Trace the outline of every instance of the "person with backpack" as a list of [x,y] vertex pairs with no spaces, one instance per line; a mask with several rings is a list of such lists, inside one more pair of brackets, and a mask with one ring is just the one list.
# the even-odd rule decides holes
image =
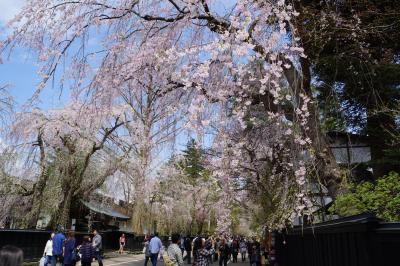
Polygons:
[[178,234],[173,234],[171,238],[171,242],[172,242],[169,246],[166,253],[163,257],[165,266],[170,266],[166,264],[168,260],[171,260],[171,266],[183,266],[184,262],[183,261],[182,253],[179,246],[180,240],[180,238]]
[[82,244],[79,249],[79,252],[81,256],[81,266],[91,266],[91,263],[93,259],[93,248],[91,243],[90,242],[90,238],[89,236],[85,236],[84,235]]

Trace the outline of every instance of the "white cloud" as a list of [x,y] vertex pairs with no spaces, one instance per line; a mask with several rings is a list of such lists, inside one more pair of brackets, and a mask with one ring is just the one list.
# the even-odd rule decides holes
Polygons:
[[4,24],[15,16],[21,9],[24,4],[25,4],[26,0],[0,0],[0,24]]

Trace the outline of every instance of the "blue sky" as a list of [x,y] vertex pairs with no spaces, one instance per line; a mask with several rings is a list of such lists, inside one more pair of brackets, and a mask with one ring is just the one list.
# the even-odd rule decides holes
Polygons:
[[[9,93],[13,96],[18,110],[30,99],[35,90],[36,85],[38,84],[40,80],[37,74],[37,66],[36,66],[33,53],[20,48],[15,50],[9,59],[5,59],[3,65],[0,64],[0,86],[9,85]],[[4,27],[7,21],[11,19],[20,11],[26,0],[0,0],[0,38],[4,38],[7,34]],[[51,109],[59,107],[65,103],[67,98],[64,94],[60,99],[60,92],[55,86],[53,89],[51,82],[50,82],[41,95],[36,107],[43,109]],[[211,8],[215,11],[220,12],[223,14],[233,6],[235,2],[234,0],[210,0]]]
[[[18,47],[11,55],[10,58],[3,58],[4,60],[3,64],[0,64],[0,86],[8,85],[8,91],[13,97],[16,104],[16,109],[19,110],[32,96],[35,91],[36,87],[40,80],[40,78],[37,74],[38,67],[37,67],[34,53],[28,51]],[[53,109],[65,104],[66,98],[65,93],[60,98],[60,90],[57,89],[56,84],[54,88],[50,81],[41,95],[39,100],[35,103],[35,107],[38,107],[42,109]],[[7,31],[5,28],[6,22],[11,19],[20,11],[26,0],[0,0],[0,38],[2,39],[7,35]]]
[[[30,59],[24,59],[24,55],[26,52],[18,49],[9,60],[4,60],[4,64],[0,65],[0,85],[10,84],[9,91],[14,98],[17,104],[21,105],[27,101],[33,93],[35,86],[34,84],[37,83],[36,68]],[[15,15],[21,8],[25,0],[0,0],[0,37],[3,38],[6,33],[4,27],[5,23]]]

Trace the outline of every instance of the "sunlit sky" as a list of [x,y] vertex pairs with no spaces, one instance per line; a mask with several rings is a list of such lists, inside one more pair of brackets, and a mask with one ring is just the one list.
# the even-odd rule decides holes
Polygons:
[[[37,74],[38,67],[36,63],[34,52],[25,50],[22,48],[16,48],[9,58],[4,58],[3,64],[0,64],[0,86],[8,85],[8,91],[13,96],[16,106],[17,111],[21,110],[21,107],[29,101],[35,91],[37,85],[40,81],[40,78]],[[39,101],[34,106],[44,110],[55,109],[62,107],[68,101],[67,90],[60,96],[60,91],[57,86],[57,78],[54,85],[50,81],[43,92],[41,93]],[[7,30],[6,25],[7,21],[11,19],[20,11],[26,0],[0,0],[0,39],[4,39],[7,34]],[[222,14],[226,14],[236,2],[235,0],[210,0],[209,3],[214,11]],[[187,138],[184,136],[178,145],[182,147],[186,144]],[[95,40],[97,36],[92,36]],[[210,142],[208,141],[203,139],[203,141]]]
[[[0,67],[0,86],[8,85],[9,92],[13,97],[18,111],[31,97],[35,90],[36,85],[39,83],[40,79],[37,74],[37,66],[34,59],[34,53],[18,48],[12,54],[9,59],[5,58],[4,63]],[[67,101],[66,92],[64,95],[60,95],[60,91],[57,87],[57,83],[53,86],[50,82],[41,95],[39,101],[34,105],[42,109],[53,109],[61,106]],[[20,11],[26,0],[0,0],[0,38],[4,38],[7,34],[7,30],[5,27],[7,21],[11,19]],[[233,6],[236,1],[234,0],[209,0],[213,10],[219,12],[224,13]]]
[[[22,49],[16,49],[9,58],[3,58],[5,59],[2,65],[0,65],[0,86],[8,85],[8,91],[13,97],[16,103],[17,109],[21,108],[31,97],[40,78],[36,75],[37,69],[32,53]],[[7,21],[14,17],[20,10],[25,2],[25,0],[0,0],[0,37],[4,38],[7,33],[5,26]],[[51,84],[48,85],[36,106],[45,109],[50,109],[55,108],[61,104],[59,91],[55,88],[52,88]]]

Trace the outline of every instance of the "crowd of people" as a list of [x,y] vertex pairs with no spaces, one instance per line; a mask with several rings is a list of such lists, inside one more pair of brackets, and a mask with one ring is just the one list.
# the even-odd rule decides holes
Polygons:
[[184,261],[195,266],[209,266],[215,262],[220,266],[227,266],[228,262],[237,263],[239,254],[241,262],[247,262],[252,266],[270,265],[277,265],[276,260],[275,251],[273,247],[268,248],[262,245],[254,237],[248,240],[242,237],[204,237],[198,236],[194,238],[187,237],[183,237],[177,234],[172,235],[169,239],[168,247],[165,251],[165,249],[157,233],[150,237],[145,236],[144,249],[145,259],[144,266],[147,266],[150,260],[153,266],[157,266],[158,257],[164,261],[164,266],[180,266],[184,265]]
[[[165,266],[183,266],[185,262],[194,266],[208,266],[215,263],[219,266],[227,266],[228,262],[237,263],[239,254],[241,262],[248,262],[250,266],[277,265],[274,247],[269,246],[268,248],[260,243],[256,238],[247,239],[242,237],[206,237],[198,236],[193,238],[180,236],[179,234],[173,234],[168,240],[168,244],[164,246],[157,233],[149,237],[145,237],[143,253],[145,254],[144,266],[148,266],[149,260],[152,266],[157,266],[158,259],[163,260]],[[99,266],[103,266],[102,257],[102,239],[100,234],[94,229],[92,238],[88,235],[83,237],[82,241],[78,244],[73,231],[68,231],[65,235],[61,227],[56,232],[51,234],[45,246],[42,259],[40,265],[45,266],[52,265],[75,266],[78,261],[84,266],[90,266],[95,259]],[[0,266],[18,266],[22,265],[23,259],[23,253],[21,249],[11,246],[5,246],[0,251]],[[126,242],[125,236],[123,233],[119,239],[120,248],[118,253],[122,253]]]
[[83,237],[82,243],[78,243],[76,239],[73,231],[67,231],[66,237],[61,227],[54,233],[52,233],[46,244],[41,262],[41,266],[46,266],[48,265],[55,266],[59,264],[66,266],[75,266],[78,261],[80,261],[82,266],[90,266],[94,259],[97,261],[99,266],[103,266],[101,253],[102,245],[102,239],[100,234],[95,229],[93,232],[93,239],[88,235]]

